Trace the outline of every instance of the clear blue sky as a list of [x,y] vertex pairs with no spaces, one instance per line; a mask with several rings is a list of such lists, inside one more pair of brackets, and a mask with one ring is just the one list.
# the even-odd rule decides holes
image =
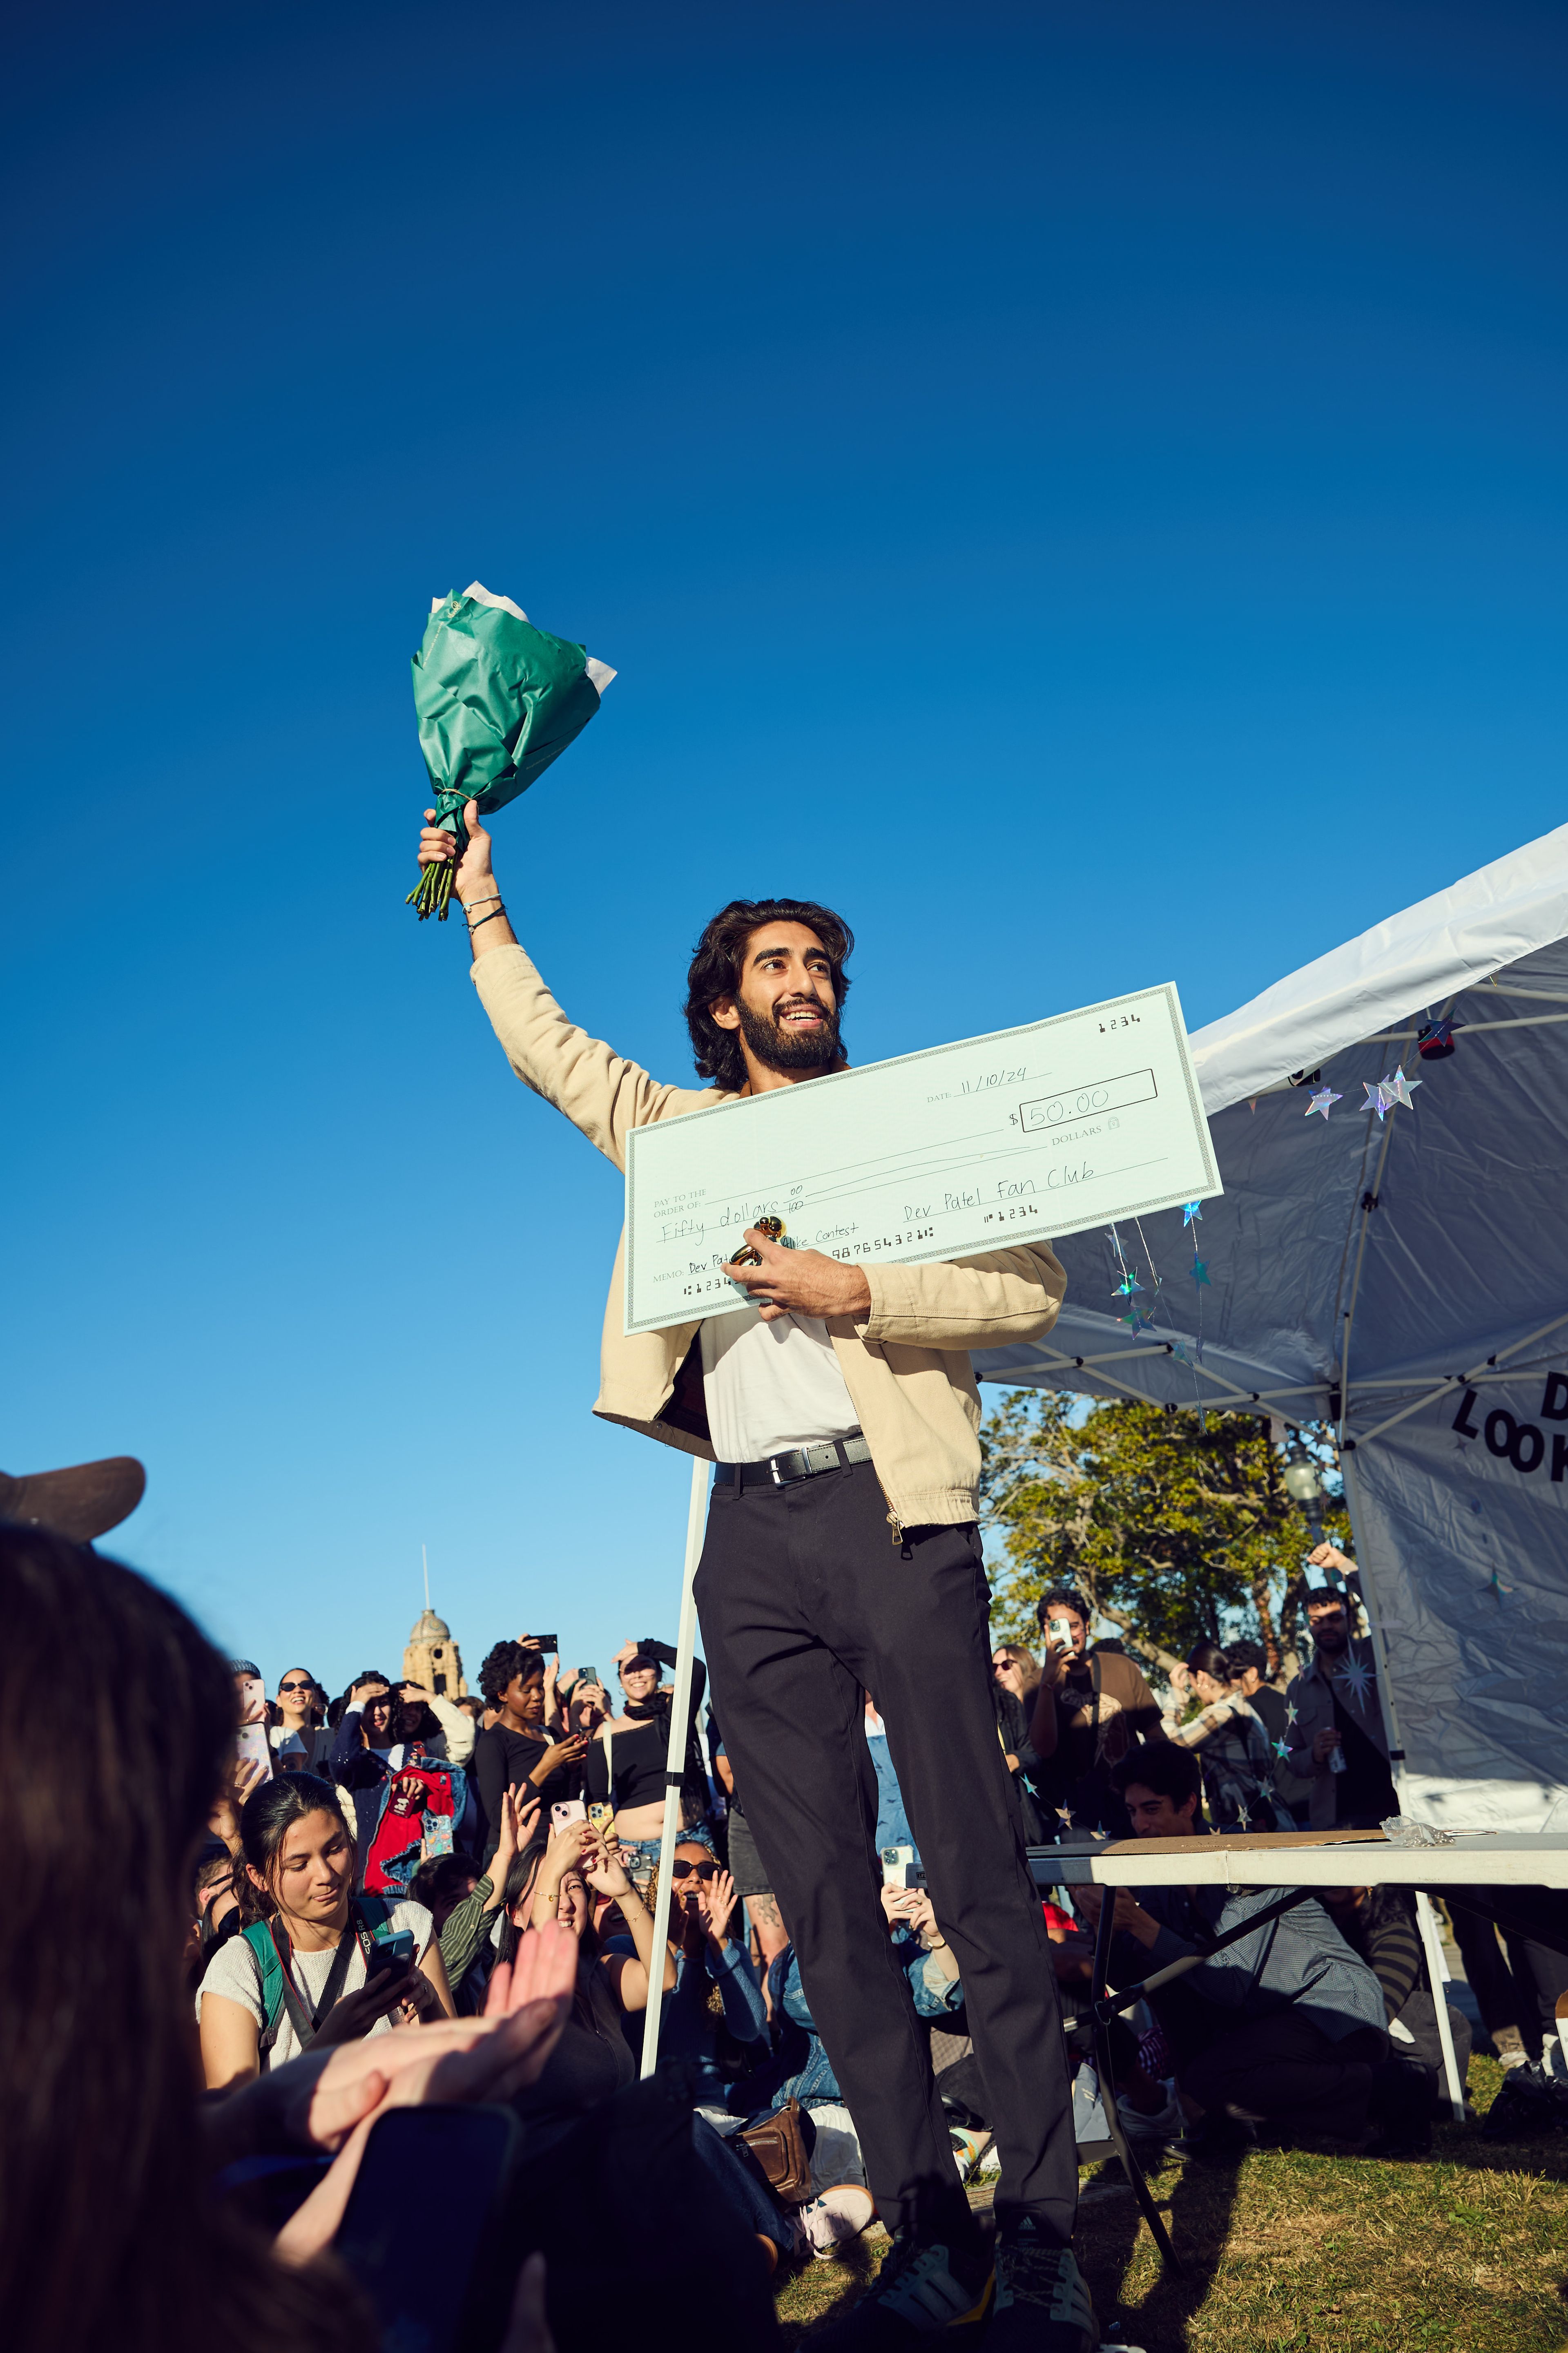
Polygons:
[[847,1042],[860,1060],[992,1029],[1173,976],[1194,1028],[1367,923],[1561,821],[1568,726],[1564,176],[1568,21],[1560,6],[1052,5],[423,7],[267,5],[58,8],[15,20],[4,100],[8,190],[5,700],[11,848],[3,928],[7,1264],[0,1338],[0,1464],[13,1472],[125,1451],[149,1464],[148,1500],[111,1544],[186,1599],[225,1645],[327,1680],[395,1661],[420,1602],[420,1542],[472,1675],[489,1640],[531,1626],[601,1665],[624,1637],[673,1627],[686,1462],[589,1417],[619,1180],[509,1075],[468,984],[462,940],[405,910],[422,786],[407,672],[431,596],[479,577],[621,671],[594,727],[498,828],[498,863],[522,935],[572,1014],[668,1078],[688,1076],[681,976],[700,922],[728,896],[786,890],[841,904],[859,936]]

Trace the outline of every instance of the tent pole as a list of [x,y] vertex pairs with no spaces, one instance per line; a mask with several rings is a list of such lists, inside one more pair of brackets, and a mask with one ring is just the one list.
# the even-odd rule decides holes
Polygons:
[[657,2062],[672,1883],[671,1864],[679,1829],[680,1795],[688,1741],[688,1719],[697,1621],[693,1582],[702,1546],[710,1468],[703,1458],[693,1457],[676,1671],[667,1760],[665,1806],[662,1828],[653,1941],[640,2071],[644,2079],[654,2073]]
[[1461,2125],[1465,2122],[1464,2087],[1459,2079],[1447,2005],[1444,1992],[1444,1965],[1433,1904],[1426,1890],[1415,1891],[1416,1914],[1431,1989],[1449,2100],[1455,2122]]

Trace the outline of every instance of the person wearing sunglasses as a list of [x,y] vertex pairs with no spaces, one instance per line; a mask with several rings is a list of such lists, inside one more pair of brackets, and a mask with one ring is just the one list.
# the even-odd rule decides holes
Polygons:
[[[288,1670],[279,1682],[275,1704],[277,1719],[269,1728],[270,1746],[277,1754],[278,1768],[316,1773],[324,1767],[333,1736],[324,1723],[326,1694],[310,1672],[298,1667]],[[285,1744],[297,1739],[301,1746],[286,1750]]]

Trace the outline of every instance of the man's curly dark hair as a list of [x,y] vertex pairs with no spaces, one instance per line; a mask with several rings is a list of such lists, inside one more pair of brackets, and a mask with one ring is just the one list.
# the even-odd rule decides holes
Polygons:
[[817,902],[773,899],[756,902],[735,900],[716,913],[705,926],[689,968],[685,1012],[698,1076],[731,1092],[739,1092],[746,1084],[747,1071],[739,1032],[726,1029],[713,1018],[710,1008],[716,1001],[738,996],[745,948],[752,934],[766,924],[787,922],[801,924],[815,934],[829,960],[837,1008],[840,1014],[850,983],[845,967],[854,947],[853,934],[841,917]]
[[479,1672],[479,1687],[486,1702],[491,1708],[500,1708],[504,1692],[519,1674],[530,1679],[536,1672],[542,1680],[544,1666],[542,1655],[538,1650],[513,1641],[502,1641],[492,1647],[481,1664]]

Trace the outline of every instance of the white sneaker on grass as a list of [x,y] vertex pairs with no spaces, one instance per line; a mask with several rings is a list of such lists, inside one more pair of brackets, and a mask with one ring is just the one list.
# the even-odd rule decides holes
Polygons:
[[828,2189],[798,2210],[797,2221],[816,2260],[828,2260],[864,2232],[875,2216],[875,2204],[868,2191],[859,2185],[841,2184]]

